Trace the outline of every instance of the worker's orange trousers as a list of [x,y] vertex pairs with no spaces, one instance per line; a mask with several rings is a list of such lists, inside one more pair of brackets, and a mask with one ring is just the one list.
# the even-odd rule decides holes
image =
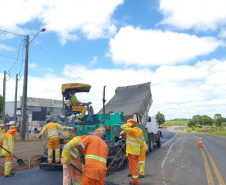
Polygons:
[[[62,156],[61,158],[61,162],[63,166],[63,185],[71,185],[71,179],[73,184],[74,185],[79,185],[81,184],[82,174],[77,170],[71,166],[67,164],[65,164],[65,160]],[[71,159],[70,163],[79,169],[82,170],[82,165],[80,160],[78,159]]]
[[90,178],[84,175],[82,177],[82,181],[81,185],[104,185],[105,184],[105,180],[100,181],[93,179]]
[[140,156],[136,155],[128,154],[128,158],[130,171],[132,175],[132,182],[136,185],[140,184],[139,183],[138,172],[138,165],[137,167],[138,161],[138,157]]
[[52,138],[48,139],[48,163],[52,163],[53,159],[53,149],[55,149],[55,162],[58,163],[60,162],[60,144],[59,139],[57,136],[56,138]]

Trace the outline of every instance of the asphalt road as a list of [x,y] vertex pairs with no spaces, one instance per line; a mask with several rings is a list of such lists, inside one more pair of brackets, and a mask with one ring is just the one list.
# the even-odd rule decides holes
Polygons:
[[[171,127],[169,131],[163,127],[162,132],[163,132],[162,145],[160,148],[155,147],[155,150],[147,155],[145,172],[147,177],[140,179],[140,185],[164,184],[165,185],[188,185],[193,184],[204,185],[217,184],[225,185],[226,179],[225,175],[226,173],[226,139],[219,137],[207,135],[201,135],[202,140],[205,147],[200,149],[198,146],[198,134],[190,134],[178,132]],[[58,185],[62,184],[62,171],[55,171],[41,170],[37,168],[35,169],[16,173],[13,178],[0,177],[0,185],[38,185],[42,184],[49,185]],[[107,176],[106,185],[114,185],[129,184],[131,178],[126,176],[130,173],[128,167],[124,167],[126,168]]]

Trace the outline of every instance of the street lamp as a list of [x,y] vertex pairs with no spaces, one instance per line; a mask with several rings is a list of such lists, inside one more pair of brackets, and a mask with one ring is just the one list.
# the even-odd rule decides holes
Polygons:
[[25,49],[26,47],[25,63],[24,76],[23,88],[22,105],[22,109],[20,125],[20,140],[25,140],[25,136],[26,120],[27,120],[26,115],[27,98],[27,91],[28,75],[28,53],[29,45],[40,32],[44,32],[47,30],[44,28],[38,32],[29,43],[29,35],[26,36],[26,44]]

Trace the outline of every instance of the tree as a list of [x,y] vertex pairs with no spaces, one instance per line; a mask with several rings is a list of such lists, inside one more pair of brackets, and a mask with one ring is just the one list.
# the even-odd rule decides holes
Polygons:
[[3,107],[3,98],[0,94],[0,114],[1,116],[3,109],[2,111]]
[[196,124],[195,125],[199,126],[201,123],[201,116],[199,115],[194,115],[192,118],[192,122]]
[[221,116],[221,114],[216,113],[214,116],[216,126],[218,127],[221,126],[223,119]]
[[158,113],[154,116],[156,116],[156,120],[159,125],[159,126],[165,122],[165,116],[158,111]]
[[201,125],[212,125],[213,123],[213,119],[210,117],[206,115],[202,115],[201,118]]

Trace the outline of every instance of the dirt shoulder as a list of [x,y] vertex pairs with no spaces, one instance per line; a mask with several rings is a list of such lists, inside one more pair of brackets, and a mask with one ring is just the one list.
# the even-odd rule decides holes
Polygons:
[[[40,163],[40,160],[36,160],[42,155],[43,155],[44,149],[44,145],[47,140],[42,140],[40,141],[35,138],[33,139],[29,139],[25,141],[16,141],[14,144],[14,155],[18,158],[19,158],[23,159],[26,165],[23,167],[22,168],[18,166],[17,161],[17,159],[13,158],[12,165],[12,172],[15,172],[27,170],[33,168],[39,167]],[[5,158],[2,157],[0,160],[0,177],[4,175],[4,168]]]

